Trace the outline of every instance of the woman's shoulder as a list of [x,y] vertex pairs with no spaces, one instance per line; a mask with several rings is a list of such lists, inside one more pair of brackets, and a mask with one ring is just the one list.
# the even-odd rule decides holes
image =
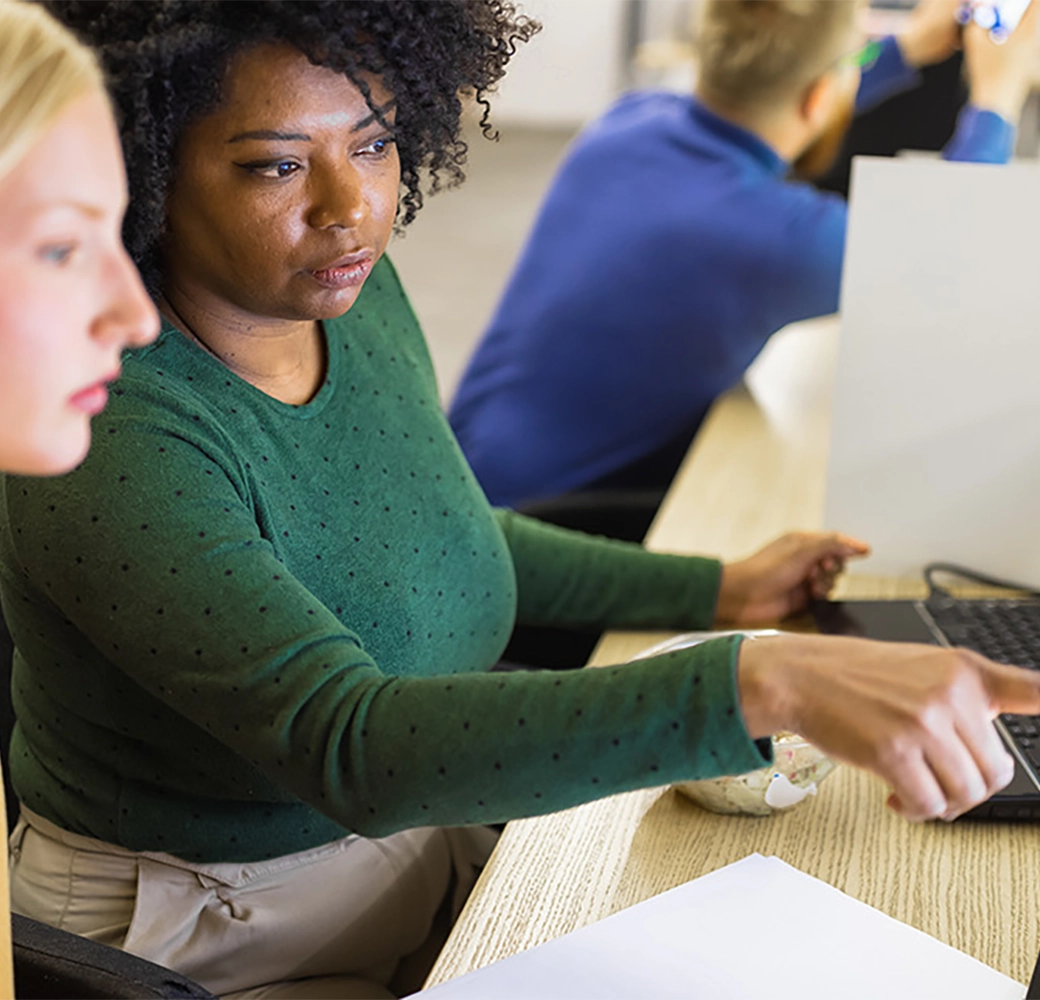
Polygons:
[[122,361],[122,375],[112,390],[112,401],[100,419],[116,417],[123,421],[135,418],[175,425],[181,423],[194,426],[205,420],[218,419],[218,413],[212,393],[205,390],[212,377],[210,359],[193,346],[172,326],[164,321],[160,335],[152,344],[125,352]]
[[96,476],[107,477],[113,464],[122,467],[139,463],[134,476],[148,476],[158,455],[166,465],[203,464],[221,468],[237,482],[241,477],[233,427],[226,415],[224,401],[213,391],[212,384],[220,375],[207,369],[213,360],[189,343],[176,329],[166,323],[155,343],[123,353],[121,378],[111,387],[108,407],[92,421],[92,446],[84,462],[72,475],[84,483]]

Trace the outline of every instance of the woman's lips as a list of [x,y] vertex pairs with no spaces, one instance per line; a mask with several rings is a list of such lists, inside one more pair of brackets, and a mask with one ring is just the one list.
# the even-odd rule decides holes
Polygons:
[[335,263],[328,267],[307,272],[320,284],[331,289],[341,289],[359,285],[363,283],[372,269],[373,261],[371,256],[358,257],[354,256]]
[[69,399],[72,406],[91,416],[98,414],[104,410],[109,398],[107,387],[104,382],[100,382],[77,393]]
[[69,401],[72,406],[92,416],[101,412],[107,404],[109,396],[106,384],[114,382],[120,377],[121,371],[117,369],[93,385],[89,386],[70,397]]

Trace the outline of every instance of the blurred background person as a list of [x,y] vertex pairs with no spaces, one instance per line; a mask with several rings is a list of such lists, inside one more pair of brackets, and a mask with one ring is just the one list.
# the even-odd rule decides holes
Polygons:
[[461,445],[490,499],[553,522],[632,540],[641,539],[712,400],[737,382],[773,332],[793,321],[836,311],[838,303],[847,211],[844,199],[792,180],[826,172],[854,113],[916,84],[920,67],[946,60],[963,43],[971,96],[944,157],[1002,164],[1010,158],[1035,50],[1035,4],[1009,42],[999,47],[975,24],[961,33],[955,0],[923,0],[899,36],[868,43],[857,25],[861,5],[853,0],[707,0],[698,32],[699,79],[694,96],[647,90],[627,94],[577,138],[548,193],[510,282],[457,390],[449,415]]

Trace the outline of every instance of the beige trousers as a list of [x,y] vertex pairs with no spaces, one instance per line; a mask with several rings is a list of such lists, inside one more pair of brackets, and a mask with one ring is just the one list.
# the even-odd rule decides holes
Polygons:
[[238,998],[384,998],[418,989],[497,837],[485,827],[409,830],[381,839],[351,837],[304,852],[255,863],[191,864],[169,854],[133,851],[66,831],[23,808],[10,842],[12,911],[125,950],[191,977],[216,995]]

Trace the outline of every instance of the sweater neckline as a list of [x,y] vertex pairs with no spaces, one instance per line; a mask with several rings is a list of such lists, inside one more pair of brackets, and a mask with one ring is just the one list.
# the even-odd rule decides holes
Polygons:
[[768,144],[756,134],[722,117],[708,109],[698,98],[691,99],[691,115],[701,128],[715,135],[722,140],[746,153],[769,175],[778,176],[785,174],[789,166],[788,162]]
[[284,415],[304,419],[309,419],[321,413],[334,393],[339,377],[339,352],[333,350],[327,326],[332,320],[319,321],[319,330],[324,344],[326,360],[325,379],[315,395],[305,403],[299,404],[286,403],[268,394],[234,372],[216,357],[194,342],[164,316],[159,341],[174,340],[194,365],[198,365],[222,376],[229,384],[237,387],[239,391]]

